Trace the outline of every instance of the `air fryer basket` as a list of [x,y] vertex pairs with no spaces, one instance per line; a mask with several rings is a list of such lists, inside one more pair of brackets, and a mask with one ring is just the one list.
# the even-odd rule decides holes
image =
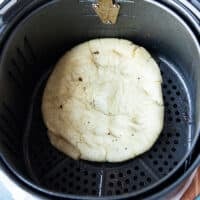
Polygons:
[[[90,1],[54,0],[41,6],[26,17],[15,27],[5,43],[0,59],[0,155],[9,168],[18,176],[46,192],[51,191],[53,195],[65,197],[69,194],[87,198],[88,196],[100,197],[130,193],[134,196],[147,191],[169,178],[178,168],[189,165],[188,156],[199,136],[200,106],[200,48],[197,39],[186,23],[171,10],[153,0],[122,1],[121,9],[117,24],[113,25],[103,25],[93,11]],[[47,130],[43,122],[41,112],[41,98],[46,81],[57,60],[66,50],[83,41],[100,37],[112,37],[125,38],[145,47],[150,51],[160,67],[163,78],[163,93],[165,105],[165,119],[164,128],[158,140],[151,150],[141,156],[126,162],[113,164],[82,161],[75,161],[65,156],[50,145],[47,135]]]

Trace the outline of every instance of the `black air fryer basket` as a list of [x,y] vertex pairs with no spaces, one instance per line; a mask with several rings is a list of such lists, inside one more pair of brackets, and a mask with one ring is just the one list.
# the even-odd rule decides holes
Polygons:
[[[98,199],[147,198],[158,199],[163,196],[167,197],[175,193],[186,179],[200,163],[199,149],[200,141],[199,136],[200,124],[200,15],[197,7],[199,4],[197,0],[192,2],[173,0],[164,1],[144,0],[119,0],[120,10],[116,24],[103,24],[92,8],[92,4],[98,2],[91,0],[20,0],[8,9],[4,6],[0,11],[1,15],[0,26],[0,162],[2,168],[9,177],[23,188],[33,194],[45,198],[54,199],[52,198]],[[165,115],[164,128],[158,140],[151,150],[135,159],[120,163],[99,163],[73,160],[56,150],[49,142],[41,113],[41,99],[46,82],[56,62],[63,53],[78,43],[94,38],[113,37],[128,39],[148,49],[159,65],[163,78],[163,92],[165,107]],[[8,4],[12,1],[4,1]]]

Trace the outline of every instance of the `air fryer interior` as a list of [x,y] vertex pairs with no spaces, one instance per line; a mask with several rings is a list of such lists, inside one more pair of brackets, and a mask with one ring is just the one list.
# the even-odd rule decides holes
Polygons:
[[[100,196],[117,195],[131,192],[140,193],[165,179],[171,171],[180,165],[198,133],[199,127],[200,77],[199,63],[200,59],[199,48],[194,36],[188,27],[173,13],[154,1],[147,1],[143,0],[122,2],[118,23],[114,25],[103,25],[93,11],[90,1],[56,0],[51,2],[36,10],[23,20],[14,30],[6,42],[1,54],[0,67],[0,154],[9,167],[22,177],[42,188],[60,193],[67,194]],[[163,131],[159,139],[150,151],[130,161],[115,164],[80,161],[75,161],[67,157],[52,147],[48,140],[40,109],[42,92],[49,74],[58,58],[67,50],[76,44],[91,39],[101,37],[112,37],[125,38],[145,47],[150,51],[159,64],[163,77],[163,93],[165,105],[165,123]]]

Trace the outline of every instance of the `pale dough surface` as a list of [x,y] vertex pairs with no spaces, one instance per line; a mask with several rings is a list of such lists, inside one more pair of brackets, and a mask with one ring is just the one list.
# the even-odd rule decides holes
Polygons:
[[100,162],[118,162],[130,159],[150,149],[157,139],[163,127],[164,110],[161,86],[162,80],[161,74],[158,66],[149,53],[142,47],[138,46],[127,40],[117,39],[105,39],[92,40],[81,44],[68,51],[58,62],[49,78],[43,95],[42,106],[43,119],[49,131],[48,133],[51,143],[58,149],[74,159],[82,159]]

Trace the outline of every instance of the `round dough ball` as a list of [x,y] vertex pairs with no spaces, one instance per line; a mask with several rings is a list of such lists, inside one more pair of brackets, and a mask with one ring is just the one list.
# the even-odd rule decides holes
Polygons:
[[105,161],[110,162],[118,162],[130,159],[150,149],[157,139],[163,127],[164,108],[163,103],[161,85],[162,79],[159,68],[154,60],[145,49],[136,45],[129,41],[120,39],[97,39],[86,42],[75,47],[66,53],[57,64],[49,79],[44,92],[42,106],[42,110],[44,121],[49,131],[48,135],[52,144],[58,149],[74,159],[82,159],[101,162]]

